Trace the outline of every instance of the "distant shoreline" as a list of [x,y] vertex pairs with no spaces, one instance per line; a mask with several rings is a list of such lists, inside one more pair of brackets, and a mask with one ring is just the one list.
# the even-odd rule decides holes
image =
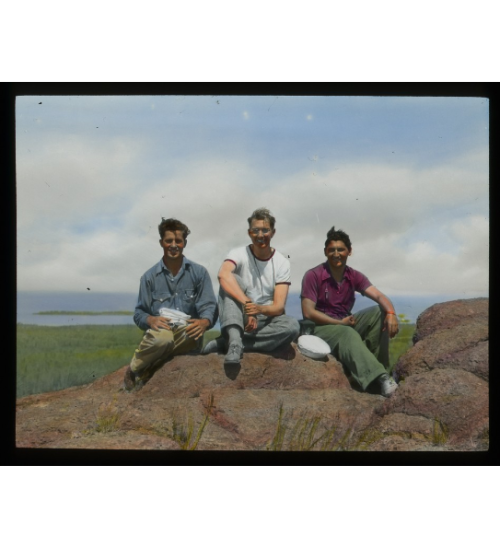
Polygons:
[[129,316],[133,315],[133,311],[43,311],[39,312],[36,312],[32,315],[116,315],[125,316],[123,315]]

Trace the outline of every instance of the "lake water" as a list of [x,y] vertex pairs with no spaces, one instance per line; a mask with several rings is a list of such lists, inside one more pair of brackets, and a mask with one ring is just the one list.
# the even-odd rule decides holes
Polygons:
[[63,292],[45,292],[17,291],[17,323],[53,326],[62,326],[92,324],[96,325],[125,324],[130,325],[134,324],[132,316],[104,316],[46,315],[33,315],[42,311],[133,311],[137,301],[137,294],[121,293]]
[[[87,316],[57,315],[51,316],[34,314],[41,311],[133,311],[137,301],[137,294],[125,293],[62,292],[39,292],[17,291],[17,323],[56,326],[64,326],[90,324],[111,325],[134,324],[132,315],[128,316]],[[415,322],[419,314],[433,304],[464,297],[459,295],[421,296],[403,296],[393,297],[389,296],[394,304],[398,314],[404,313],[411,322]],[[288,314],[301,320],[300,295],[293,293],[288,296],[286,310]],[[357,295],[354,312],[375,304],[370,299]]]

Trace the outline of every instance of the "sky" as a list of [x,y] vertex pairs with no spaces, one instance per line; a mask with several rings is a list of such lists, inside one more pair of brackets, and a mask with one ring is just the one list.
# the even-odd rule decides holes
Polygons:
[[276,234],[271,244],[290,259],[292,271],[290,292],[299,293],[303,274],[325,260],[323,252],[326,233],[333,226],[348,233],[354,250],[347,264],[363,272],[378,289],[388,295],[476,297],[488,295],[489,225],[489,102],[481,97],[264,96],[78,96],[18,96],[16,102],[17,290],[121,292],[138,293],[140,276],[162,257],[157,227],[163,217],[177,217],[191,229],[185,256],[207,267],[216,290],[218,270],[229,250],[249,243],[247,219],[256,208],[268,207],[276,218]]

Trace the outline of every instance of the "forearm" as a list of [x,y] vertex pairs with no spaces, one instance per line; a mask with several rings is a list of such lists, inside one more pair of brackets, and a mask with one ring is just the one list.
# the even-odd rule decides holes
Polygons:
[[141,309],[137,307],[136,306],[133,318],[135,323],[141,330],[145,330],[149,329],[148,318],[151,317],[148,313]]
[[260,305],[252,303],[245,305],[245,310],[248,315],[262,314],[269,317],[281,316],[285,311],[285,306],[288,293],[288,283],[280,283],[275,286],[272,304]]
[[197,317],[208,321],[208,328],[211,328],[216,323],[218,316],[217,302],[213,290],[210,279],[208,277],[201,286],[199,291],[197,300],[195,304]]
[[260,314],[270,317],[279,316],[283,314],[285,310],[284,305],[278,303],[274,303],[269,305],[258,305],[257,307]]
[[143,278],[141,278],[140,286],[137,304],[135,308],[133,318],[135,323],[139,328],[143,330],[147,330],[150,326],[148,318],[152,316],[152,311],[150,307],[151,297],[151,293],[147,284]]
[[386,313],[393,314],[395,315],[395,309],[391,301],[384,295],[380,295],[378,299],[377,298],[377,302],[382,308]]
[[239,285],[238,282],[232,273],[227,274],[219,275],[219,282],[223,290],[231,297],[238,302],[242,304],[250,300],[245,294]]
[[343,324],[341,320],[332,317],[316,309],[310,310],[303,310],[303,314],[305,319],[309,319],[318,325],[338,325]]

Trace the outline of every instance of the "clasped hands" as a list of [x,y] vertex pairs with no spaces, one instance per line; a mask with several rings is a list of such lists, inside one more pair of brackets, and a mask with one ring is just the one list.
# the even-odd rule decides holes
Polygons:
[[341,324],[349,326],[353,326],[356,324],[356,320],[354,316],[352,315],[350,315],[340,320]]
[[258,322],[256,316],[257,314],[261,313],[261,307],[258,305],[250,301],[244,302],[244,311],[247,316],[247,322],[245,326],[245,332],[254,332],[258,326]]
[[[387,330],[389,335],[391,339],[395,337],[399,331],[399,327],[397,317],[393,314],[386,314],[386,318],[385,316],[383,331]],[[352,315],[348,315],[350,316],[345,317],[341,320],[341,324],[349,326],[354,326],[356,323],[356,318]]]

